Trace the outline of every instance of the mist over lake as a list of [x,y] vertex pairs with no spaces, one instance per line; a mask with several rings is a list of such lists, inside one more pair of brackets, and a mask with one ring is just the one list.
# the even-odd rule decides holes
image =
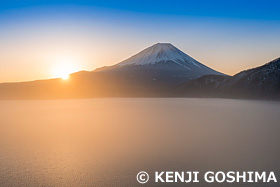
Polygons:
[[[146,171],[152,174],[156,171],[198,171],[202,173],[206,171],[274,171],[278,180],[280,177],[280,164],[279,160],[280,148],[278,144],[280,140],[280,103],[275,101],[234,100],[228,99],[185,99],[176,98],[126,99],[113,98],[109,99],[56,100],[20,101],[0,101],[0,187],[26,186],[30,187],[47,186],[65,186],[69,187],[88,186],[143,186],[136,181],[136,176],[139,171]],[[263,183],[247,183],[243,186],[264,186],[269,184]],[[161,183],[156,184],[151,180],[145,186],[165,186]],[[203,182],[195,184],[179,184],[183,186],[203,186]],[[236,186],[241,184],[229,184],[225,183],[218,186]],[[166,186],[179,186],[175,183],[171,183]],[[215,187],[219,184],[209,184]],[[268,186],[278,185],[275,183]]]

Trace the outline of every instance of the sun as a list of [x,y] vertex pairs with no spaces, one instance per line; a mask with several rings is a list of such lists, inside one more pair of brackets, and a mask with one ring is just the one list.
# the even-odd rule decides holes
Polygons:
[[67,80],[68,79],[70,74],[74,72],[75,70],[72,69],[69,65],[70,64],[59,64],[59,66],[58,64],[56,68],[55,66],[54,73],[54,77],[57,78],[61,78],[65,80]]
[[77,70],[77,68],[75,68],[73,63],[70,62],[72,61],[62,61],[55,63],[55,66],[53,68],[53,77],[56,78],[60,78],[64,80],[65,80],[69,79],[69,75],[72,73],[76,72]]
[[61,78],[65,80],[67,80],[69,78],[69,74],[64,74],[66,75],[62,75]]

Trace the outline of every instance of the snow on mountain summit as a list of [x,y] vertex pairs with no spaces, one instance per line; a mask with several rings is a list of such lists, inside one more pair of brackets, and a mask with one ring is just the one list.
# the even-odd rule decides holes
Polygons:
[[135,65],[148,65],[155,64],[159,62],[161,62],[172,61],[179,65],[189,69],[188,64],[191,64],[199,68],[201,68],[201,64],[194,59],[189,56],[171,44],[169,43],[158,43],[154,45],[145,49],[137,54],[125,60],[118,64],[118,66]]

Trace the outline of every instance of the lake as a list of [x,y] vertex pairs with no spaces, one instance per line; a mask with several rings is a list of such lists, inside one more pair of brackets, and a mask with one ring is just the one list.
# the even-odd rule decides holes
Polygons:
[[[202,174],[207,171],[274,171],[280,181],[280,164],[279,160],[280,150],[280,103],[276,101],[267,101],[216,99],[163,98],[139,99],[111,98],[113,99],[54,100],[24,101],[0,101],[0,186],[43,187],[63,186],[67,187],[92,186],[118,186],[122,187],[143,186],[164,186],[162,183],[154,183],[152,177],[154,171],[198,171]],[[145,184],[139,184],[136,179],[136,174],[141,171],[145,171],[151,174],[151,180]],[[211,186],[237,186],[242,185],[237,183],[230,184],[224,183],[222,184],[207,184]],[[267,186],[267,183],[246,183],[241,186]],[[165,186],[189,186],[187,184],[171,183]],[[204,182],[189,185],[192,186],[205,186]],[[275,183],[268,186],[280,186]]]

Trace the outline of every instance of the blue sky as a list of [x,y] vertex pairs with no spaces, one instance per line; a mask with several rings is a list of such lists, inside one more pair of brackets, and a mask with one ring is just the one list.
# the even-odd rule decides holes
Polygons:
[[242,70],[261,65],[275,58],[280,57],[280,20],[279,1],[237,1],[192,1],[188,0],[182,1],[177,0],[169,1],[128,1],[124,0],[114,1],[73,1],[35,0],[15,1],[11,0],[6,2],[0,1],[0,82],[21,81],[55,77],[52,73],[56,67],[62,64],[70,64],[73,71],[86,70],[92,70],[98,67],[117,63],[153,44],[159,42],[167,42],[171,43],[202,63],[224,73],[232,75]]
[[73,0],[24,0],[26,1],[19,0],[10,0],[8,1],[1,1],[0,8],[1,11],[17,8],[37,6],[58,5],[73,5],[90,6],[110,8],[112,9],[139,12],[159,14],[165,14],[182,15],[195,16],[218,17],[243,18],[246,19],[269,20],[279,20],[280,18],[279,10],[280,2],[276,0],[264,0],[260,1],[256,0],[226,0],[199,0],[178,0],[168,1],[160,0],[162,1],[142,0],[133,1],[129,0],[79,0],[81,1]]

